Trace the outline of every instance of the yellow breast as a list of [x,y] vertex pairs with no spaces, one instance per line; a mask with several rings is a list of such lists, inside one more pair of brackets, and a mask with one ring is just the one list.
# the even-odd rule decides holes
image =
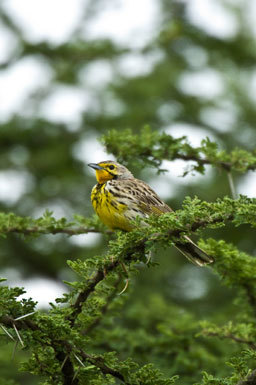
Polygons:
[[95,211],[103,223],[112,229],[119,229],[127,231],[132,231],[132,226],[130,222],[129,215],[127,215],[128,209],[127,205],[123,203],[119,203],[115,196],[107,190],[105,184],[97,184],[93,189],[91,195],[92,204]]

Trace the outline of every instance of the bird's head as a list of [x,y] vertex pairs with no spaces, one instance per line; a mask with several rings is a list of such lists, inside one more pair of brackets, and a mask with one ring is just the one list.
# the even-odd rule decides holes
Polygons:
[[109,161],[104,161],[97,163],[92,163],[88,164],[88,166],[96,170],[96,178],[98,182],[98,183],[102,184],[112,179],[128,179],[133,178],[133,176],[131,172],[124,166],[114,161],[108,160]]

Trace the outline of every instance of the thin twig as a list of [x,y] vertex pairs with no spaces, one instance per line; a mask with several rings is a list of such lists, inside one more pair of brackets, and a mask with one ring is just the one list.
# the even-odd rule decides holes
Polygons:
[[244,339],[236,336],[230,333],[231,334],[224,335],[220,335],[216,332],[210,332],[205,334],[208,336],[211,336],[220,338],[221,339],[230,339],[236,342],[246,344],[250,346],[253,350],[256,350],[256,345],[254,341]]
[[126,382],[123,375],[117,371],[108,367],[104,362],[105,361],[101,358],[103,357],[93,357],[89,355],[82,350],[79,350],[79,354],[86,360],[100,369],[103,374],[109,374],[116,378],[120,379],[122,381],[127,385],[131,385],[127,382]]

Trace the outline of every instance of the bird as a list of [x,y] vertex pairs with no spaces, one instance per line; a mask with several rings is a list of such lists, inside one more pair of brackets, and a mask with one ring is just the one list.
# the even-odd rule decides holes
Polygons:
[[[102,222],[108,227],[113,230],[117,229],[129,232],[133,230],[135,226],[133,222],[137,217],[146,218],[153,214],[158,216],[165,213],[173,212],[172,208],[165,203],[150,186],[143,181],[135,178],[131,172],[124,166],[115,161],[108,160],[97,163],[90,163],[87,165],[96,171],[97,184],[92,188],[91,197],[92,206]],[[214,262],[214,258],[210,256],[189,238],[186,234],[184,238],[186,242],[175,242],[175,246],[182,254],[186,256],[189,261],[198,266],[202,266]]]

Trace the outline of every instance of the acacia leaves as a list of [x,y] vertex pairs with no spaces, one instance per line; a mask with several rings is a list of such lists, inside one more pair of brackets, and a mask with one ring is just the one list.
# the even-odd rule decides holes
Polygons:
[[[157,257],[150,259],[149,254],[161,246],[171,250],[176,241],[186,242],[185,235],[204,235],[204,230],[220,229],[219,234],[226,225],[237,227],[247,225],[254,229],[256,225],[256,199],[241,196],[235,200],[228,197],[219,198],[213,202],[202,201],[198,198],[185,198],[181,209],[158,216],[152,216],[142,221],[138,217],[134,222],[134,230],[128,233],[107,230],[97,217],[85,218],[80,215],[74,215],[74,220],[69,221],[65,218],[56,219],[51,211],[46,211],[41,218],[21,217],[11,213],[0,213],[0,234],[5,238],[10,232],[25,236],[27,240],[47,234],[65,234],[69,236],[94,232],[104,233],[107,244],[103,254],[82,257],[66,262],[77,278],[74,282],[66,282],[67,292],[50,305],[50,309],[45,312],[38,309],[32,300],[19,299],[24,293],[23,289],[0,286],[0,322],[2,326],[0,337],[3,341],[14,341],[18,347],[29,351],[29,358],[22,365],[22,370],[43,378],[43,384],[103,385],[114,384],[139,385],[159,385],[184,384],[183,377],[192,385],[191,373],[197,372],[197,378],[204,369],[202,384],[209,385],[216,384],[239,385],[255,374],[250,369],[252,361],[255,357],[256,338],[254,325],[256,316],[256,263],[253,257],[221,239],[201,239],[199,245],[216,260],[210,267],[224,284],[236,291],[237,318],[220,324],[207,320],[199,324],[197,315],[160,300],[151,293],[145,293],[142,304],[128,314],[128,327],[123,325],[122,312],[133,293],[132,280],[134,274],[138,274],[143,266],[154,267],[158,261]],[[194,161],[193,170],[203,173],[207,164],[231,171],[243,172],[256,167],[256,156],[241,149],[230,152],[220,151],[216,144],[207,139],[197,148],[192,147],[185,137],[176,139],[164,133],[159,133],[146,127],[137,136],[128,130],[117,134],[114,130],[104,137],[107,149],[117,156],[119,162],[154,166],[160,171],[162,160],[184,159]],[[229,368],[223,365],[218,376],[213,373],[220,357],[224,361],[229,361]],[[225,348],[213,341],[231,341]],[[241,353],[241,346],[246,349],[246,353]],[[213,344],[213,349],[209,349],[209,344]],[[155,366],[150,362],[160,362]]]
[[90,232],[104,232],[104,227],[96,215],[89,218],[85,218],[79,215],[74,215],[74,221],[69,221],[65,218],[56,219],[53,215],[53,212],[46,210],[42,217],[36,219],[29,217],[22,217],[18,216],[13,213],[0,213],[0,236],[4,236],[9,233],[17,233],[29,236],[38,236],[41,234],[52,234],[63,233],[69,235],[73,235],[84,234]]
[[149,126],[145,126],[138,134],[129,129],[121,131],[112,130],[102,137],[102,142],[105,144],[107,151],[115,155],[120,162],[124,164],[133,164],[140,167],[147,165],[155,167],[160,171],[164,171],[160,168],[163,160],[167,160],[182,159],[186,161],[193,161],[196,163],[191,167],[191,171],[196,171],[200,173],[205,173],[205,165],[209,164],[215,167],[221,168],[227,171],[234,171],[242,173],[247,171],[256,169],[256,153],[237,148],[233,150],[229,153],[219,149],[217,144],[208,138],[204,139],[199,147],[194,147],[190,145],[188,139],[184,136],[177,138],[172,137],[164,132],[154,131]]

